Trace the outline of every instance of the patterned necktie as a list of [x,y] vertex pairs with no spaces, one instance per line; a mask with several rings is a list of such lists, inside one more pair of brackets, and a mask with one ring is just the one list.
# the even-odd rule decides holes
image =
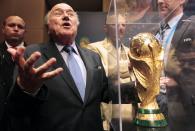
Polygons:
[[69,70],[76,85],[79,91],[81,97],[84,102],[85,90],[85,85],[82,74],[81,70],[78,63],[77,62],[73,54],[75,54],[73,53],[77,54],[73,47],[69,46],[64,46],[63,50],[67,52],[68,54],[67,59],[67,63]]
[[[166,51],[167,42],[166,44],[165,37],[165,32],[167,29],[171,29],[170,28],[169,24],[165,23],[167,24],[161,24],[160,31],[161,29],[161,37],[163,42],[162,45]],[[165,94],[166,92],[166,85],[161,85],[160,88],[160,92]],[[165,73],[163,69],[161,76],[165,76]],[[164,57],[165,57],[165,56],[164,55]],[[165,61],[165,58],[164,59]],[[164,65],[165,65],[165,64],[164,63]]]
[[167,29],[171,29],[170,28],[169,24],[162,24],[160,28],[161,30],[162,41],[163,39],[164,41],[165,32]]

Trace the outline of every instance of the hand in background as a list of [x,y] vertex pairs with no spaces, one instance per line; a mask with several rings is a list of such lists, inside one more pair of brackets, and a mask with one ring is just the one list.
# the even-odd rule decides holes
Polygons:
[[177,83],[173,78],[167,77],[161,77],[160,80],[160,86],[172,87],[177,85]]

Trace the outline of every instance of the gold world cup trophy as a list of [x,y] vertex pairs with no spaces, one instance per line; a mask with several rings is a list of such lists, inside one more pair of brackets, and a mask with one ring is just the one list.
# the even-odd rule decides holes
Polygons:
[[131,42],[130,45],[130,50],[129,54],[130,60],[132,64],[133,71],[136,78],[136,87],[140,101],[140,102],[135,120],[135,122],[138,126],[153,127],[164,127],[168,124],[167,123],[164,116],[163,115],[160,111],[159,107],[156,100],[156,96],[159,94],[160,88],[160,78],[161,72],[163,65],[163,58],[164,52],[162,47],[158,40],[155,37],[155,36],[149,33],[140,33],[133,37]]

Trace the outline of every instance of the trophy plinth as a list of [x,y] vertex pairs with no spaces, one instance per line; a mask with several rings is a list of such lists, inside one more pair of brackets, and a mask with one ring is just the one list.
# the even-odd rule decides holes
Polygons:
[[130,50],[129,54],[130,60],[132,64],[132,68],[136,78],[136,87],[140,101],[141,102],[139,105],[138,111],[135,119],[135,123],[139,126],[152,127],[162,127],[167,126],[167,123],[164,116],[163,115],[160,111],[159,107],[156,101],[156,97],[159,93],[160,89],[160,75],[162,70],[163,64],[163,56],[164,54],[163,49],[161,45],[157,39],[156,40],[155,36],[149,33],[141,33],[133,37],[130,46]]
[[164,116],[161,112],[157,104],[155,100],[154,102],[150,103],[153,105],[157,105],[157,106],[152,106],[152,108],[148,107],[149,108],[139,106],[136,117],[134,121],[136,125],[140,126],[151,127],[162,127],[167,126],[167,123]]

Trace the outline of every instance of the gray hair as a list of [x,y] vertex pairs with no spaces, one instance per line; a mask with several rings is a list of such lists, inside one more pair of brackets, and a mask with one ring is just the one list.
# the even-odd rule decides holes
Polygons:
[[[51,10],[49,11],[48,12],[45,16],[44,21],[45,21],[45,25],[48,25],[49,18],[51,13]],[[77,25],[78,27],[80,23],[78,14],[77,13],[76,11],[75,13],[77,20]]]

